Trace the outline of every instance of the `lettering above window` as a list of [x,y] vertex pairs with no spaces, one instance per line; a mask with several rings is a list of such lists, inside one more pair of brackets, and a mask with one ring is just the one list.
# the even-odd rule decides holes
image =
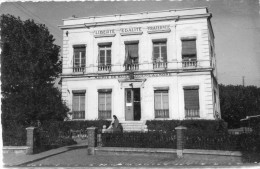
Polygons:
[[107,30],[95,30],[94,33],[94,37],[98,38],[101,37],[110,37],[111,36],[112,37],[116,35],[115,30],[114,29],[111,29]]
[[153,33],[157,33],[170,32],[171,31],[170,26],[171,25],[157,25],[155,26],[149,26],[147,27],[148,31],[149,34]]
[[143,32],[141,27],[131,27],[129,28],[121,28],[120,30],[120,34],[123,36],[127,35],[142,34]]

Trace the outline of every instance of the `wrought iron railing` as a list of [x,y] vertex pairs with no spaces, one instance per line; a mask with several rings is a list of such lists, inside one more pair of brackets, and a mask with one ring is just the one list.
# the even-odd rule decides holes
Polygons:
[[99,119],[111,119],[111,110],[99,110]]
[[167,68],[167,62],[154,62],[153,64],[153,68],[156,69],[165,68],[163,69]]
[[155,110],[155,118],[169,118],[169,109],[161,109],[159,110]]
[[111,71],[111,65],[99,65],[98,67],[98,71]]
[[72,119],[85,119],[85,111],[73,111],[72,114]]
[[183,60],[182,63],[182,67],[185,68],[196,68],[197,66],[197,62],[198,64],[197,60],[190,60],[192,61],[188,60]]
[[185,109],[185,117],[200,117],[200,110],[198,109]]
[[125,66],[125,70],[128,71],[132,71],[139,70],[139,64],[126,64]]
[[73,72],[85,72],[85,67],[73,67]]

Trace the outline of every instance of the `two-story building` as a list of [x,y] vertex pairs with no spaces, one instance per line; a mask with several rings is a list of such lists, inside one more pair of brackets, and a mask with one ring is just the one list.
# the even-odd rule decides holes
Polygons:
[[112,115],[116,115],[120,122],[135,121],[143,121],[154,119],[220,119],[219,92],[216,71],[216,64],[214,40],[214,34],[210,20],[211,16],[206,7],[200,8],[182,9],[124,14],[119,14],[104,16],[95,16],[78,18],[76,17],[65,19],[60,27],[63,31],[63,48],[62,94],[63,98],[71,109],[70,118],[90,120],[99,119],[112,119]]

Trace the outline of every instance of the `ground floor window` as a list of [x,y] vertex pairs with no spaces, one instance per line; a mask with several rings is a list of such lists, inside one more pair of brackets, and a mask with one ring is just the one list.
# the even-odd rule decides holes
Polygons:
[[191,86],[187,87],[184,87],[184,94],[185,110],[185,117],[200,117],[200,114],[199,109],[200,111],[199,104],[199,87],[197,86]]
[[111,98],[112,90],[110,89],[102,89],[98,90],[98,113],[99,119],[111,119],[112,112],[111,111]]
[[155,118],[169,118],[169,103],[168,90],[155,90],[154,93],[154,106],[155,114]]
[[85,119],[85,91],[81,91],[83,90],[79,91],[73,91],[72,106],[72,119]]

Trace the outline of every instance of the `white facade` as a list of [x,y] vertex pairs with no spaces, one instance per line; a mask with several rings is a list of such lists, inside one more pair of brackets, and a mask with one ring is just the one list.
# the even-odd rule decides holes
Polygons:
[[[114,114],[118,117],[119,121],[139,120],[141,121],[155,119],[215,119],[220,118],[219,96],[218,85],[216,78],[216,61],[214,51],[214,36],[210,21],[211,14],[207,12],[207,8],[198,8],[152,12],[146,12],[134,14],[122,14],[96,17],[76,18],[71,18],[63,20],[64,24],[60,27],[63,31],[63,51],[62,94],[63,98],[71,109],[73,114],[73,107],[79,103],[79,109],[84,110],[84,116],[80,116],[80,119],[92,120],[100,118],[100,110],[100,101],[104,97],[108,97],[109,103],[104,103],[109,106],[110,114],[110,120]],[[190,40],[196,45],[196,58],[184,60],[183,48],[185,40]],[[153,46],[158,43],[166,46],[167,56],[163,62],[157,63],[154,58],[157,57],[155,50],[160,49]],[[126,47],[128,43],[138,45],[138,63],[134,62],[134,57],[131,58]],[[185,90],[192,90],[199,93],[197,95],[190,97],[198,99],[198,105],[190,99],[186,99]],[[155,111],[155,104],[163,106],[167,108],[167,115],[158,115]],[[107,60],[100,63],[102,59],[101,52],[102,45],[108,46],[111,54],[104,55]],[[188,106],[198,108],[196,115],[187,113],[186,110]],[[129,112],[134,113],[139,112],[138,118],[128,118]],[[130,65],[124,65],[127,55],[132,59]],[[109,96],[104,95],[100,96],[100,92],[109,92]],[[76,98],[78,92],[82,93],[82,98]],[[155,95],[157,89],[159,93],[156,101]],[[127,96],[127,91],[132,91],[132,95]],[[160,96],[160,91],[167,93]],[[158,102],[158,98],[162,98],[162,102]],[[74,54],[80,47],[78,54]],[[162,55],[162,46],[159,53]],[[132,99],[127,101],[128,96]],[[81,59],[84,54],[84,61]]]

